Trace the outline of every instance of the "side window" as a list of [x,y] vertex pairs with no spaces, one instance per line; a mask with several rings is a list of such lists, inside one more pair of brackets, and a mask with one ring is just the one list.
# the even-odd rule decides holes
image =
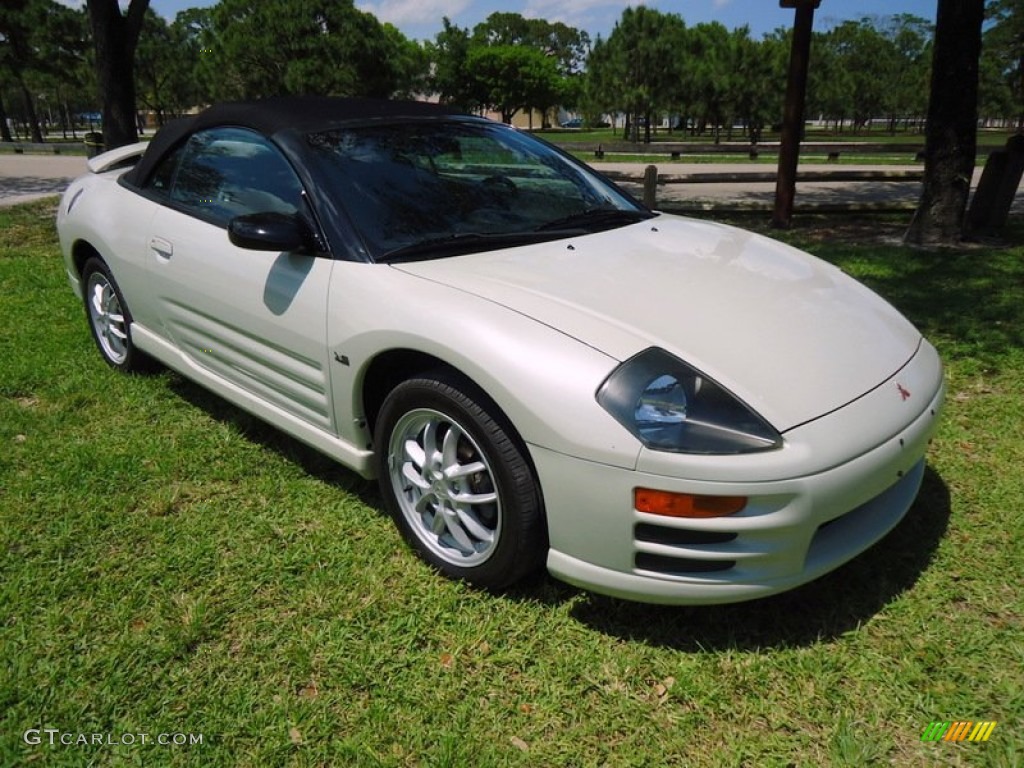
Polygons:
[[163,159],[154,171],[145,185],[145,189],[162,197],[169,197],[175,172],[183,152],[185,146],[179,146]]
[[187,143],[171,192],[171,200],[200,218],[224,227],[235,216],[251,213],[268,212],[291,214],[301,211],[301,185],[292,168],[277,148],[265,139],[252,131],[236,128],[217,128],[195,133]]

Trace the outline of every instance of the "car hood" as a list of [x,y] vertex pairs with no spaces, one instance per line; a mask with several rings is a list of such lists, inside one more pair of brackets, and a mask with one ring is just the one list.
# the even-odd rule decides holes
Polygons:
[[771,239],[731,227],[662,214],[656,218],[614,230],[535,245],[398,265],[397,269],[482,297],[532,318],[622,361],[653,345],[668,350],[730,390],[783,432],[850,403],[892,376],[914,355],[922,336],[889,304],[835,267]]

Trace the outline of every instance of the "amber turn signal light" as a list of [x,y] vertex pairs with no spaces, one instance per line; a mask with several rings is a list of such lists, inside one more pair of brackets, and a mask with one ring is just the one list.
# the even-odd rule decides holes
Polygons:
[[637,511],[663,516],[689,518],[709,518],[725,516],[738,512],[744,508],[748,501],[747,497],[731,496],[712,496],[677,493],[643,488],[634,488],[634,504]]

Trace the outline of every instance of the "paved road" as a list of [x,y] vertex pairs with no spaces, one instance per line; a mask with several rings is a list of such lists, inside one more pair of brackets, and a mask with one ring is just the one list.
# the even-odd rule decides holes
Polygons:
[[0,206],[7,206],[61,193],[75,177],[86,172],[86,158],[82,156],[22,155],[2,153],[0,157]]
[[[86,171],[86,158],[78,156],[24,155],[0,154],[0,207],[62,193],[72,179]],[[842,206],[852,204],[914,208],[920,197],[920,182],[830,182],[798,183],[796,203],[798,212],[802,206]],[[661,185],[658,189],[659,201],[692,208],[741,207],[770,210],[774,200],[774,182],[715,183]],[[743,163],[726,165],[673,163],[660,165],[659,172],[671,174],[704,173],[719,171],[723,173],[772,172],[772,165]],[[642,176],[644,164],[594,163],[597,169]],[[848,170],[871,169],[871,166],[823,165],[801,165],[801,170]],[[913,166],[885,166],[884,170],[921,170],[921,165]],[[1024,194],[1019,193],[1013,210],[1024,212]],[[642,197],[640,184],[623,183],[625,187]],[[975,169],[974,184],[979,182],[981,167]]]

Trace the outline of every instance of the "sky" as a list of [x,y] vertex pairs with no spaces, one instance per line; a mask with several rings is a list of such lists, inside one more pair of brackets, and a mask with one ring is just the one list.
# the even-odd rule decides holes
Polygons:
[[[597,36],[607,37],[625,6],[642,4],[625,0],[356,0],[356,6],[397,27],[409,38],[419,40],[433,39],[442,26],[442,18],[446,16],[457,26],[471,28],[495,11],[516,12],[526,17],[540,17],[552,22],[560,21],[585,31],[593,38]],[[779,0],[647,0],[643,5],[663,12],[680,14],[688,25],[716,20],[731,29],[748,24],[755,39],[779,27],[793,26],[794,10],[779,8]],[[934,23],[937,0],[823,0],[815,15],[815,30],[822,30],[844,20],[906,13],[916,15]],[[183,8],[214,5],[214,0],[151,0],[151,7],[170,20]]]

